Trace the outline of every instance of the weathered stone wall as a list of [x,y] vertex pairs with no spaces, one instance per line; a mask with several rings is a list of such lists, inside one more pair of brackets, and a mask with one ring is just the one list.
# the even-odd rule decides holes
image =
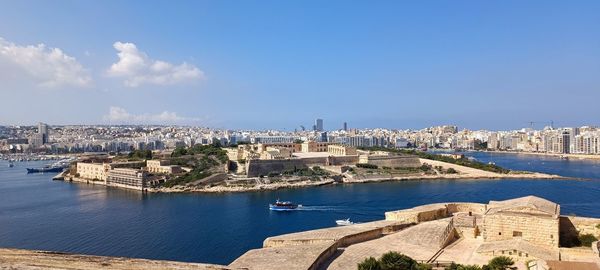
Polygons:
[[[522,239],[534,244],[544,247],[553,248],[558,247],[559,241],[559,220],[551,217],[502,214],[484,215],[483,222],[483,237],[485,242],[518,239]],[[515,232],[520,232],[522,236],[513,236]]]
[[290,170],[308,168],[308,167],[317,166],[344,165],[356,164],[358,160],[358,156],[342,156],[338,157],[332,156],[327,157],[320,157],[296,159],[274,160],[250,160],[247,164],[247,177],[257,177],[261,175],[267,175],[270,173],[279,173]]
[[600,224],[600,219],[596,218],[590,218],[570,216],[560,216],[560,246],[570,246],[574,243],[578,241],[577,238],[579,234],[592,234],[596,236],[596,237],[600,237],[600,229],[597,228],[598,224]]
[[442,204],[432,204],[430,205],[425,205],[410,209],[387,212],[386,211],[385,216],[385,220],[394,220],[407,222],[412,223],[417,223],[427,221],[435,220],[443,218],[448,217],[448,214],[446,206]]
[[487,204],[475,203],[448,203],[447,206],[448,211],[451,215],[453,213],[462,212],[466,213],[470,212],[474,214],[478,214],[482,215],[485,213]]
[[357,163],[358,163],[359,157],[356,155],[352,155],[350,156],[333,156],[329,157],[329,160],[330,164],[328,165],[353,165]]
[[391,155],[389,156],[368,156],[368,164],[376,165],[380,167],[392,167],[390,168],[399,167],[417,167],[422,166],[418,158],[414,156],[404,155]]

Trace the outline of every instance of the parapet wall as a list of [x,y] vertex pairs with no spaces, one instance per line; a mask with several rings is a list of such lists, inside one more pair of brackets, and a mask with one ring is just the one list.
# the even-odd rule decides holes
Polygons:
[[447,206],[448,212],[451,214],[459,212],[478,214],[483,215],[487,209],[487,205],[486,204],[476,203],[448,203]]
[[376,165],[380,167],[392,167],[390,168],[399,167],[417,167],[421,166],[421,162],[419,160],[416,156],[402,155],[392,155],[388,156],[368,156],[368,164]]
[[280,173],[284,171],[288,171],[298,169],[302,169],[314,166],[344,165],[352,165],[358,163],[358,156],[331,156],[327,157],[318,157],[294,159],[274,160],[249,160],[247,167],[247,176],[250,177],[266,176],[270,173]]
[[598,218],[577,217],[573,216],[560,216],[559,220],[560,238],[560,246],[571,246],[572,243],[577,242],[577,238],[579,234],[592,234],[596,236],[600,236],[600,229],[596,227],[600,223],[600,219]]
[[385,213],[386,220],[393,220],[411,222],[417,223],[421,222],[434,220],[444,218],[458,212],[463,212],[467,213],[470,212],[474,214],[483,214],[486,210],[486,205],[478,203],[440,203],[438,204],[432,204],[420,206],[414,208],[402,210],[393,211]]
[[385,219],[391,221],[400,221],[412,223],[416,223],[444,218],[449,216],[447,209],[445,204],[432,204],[428,205],[424,205],[409,209],[387,212],[385,214]]

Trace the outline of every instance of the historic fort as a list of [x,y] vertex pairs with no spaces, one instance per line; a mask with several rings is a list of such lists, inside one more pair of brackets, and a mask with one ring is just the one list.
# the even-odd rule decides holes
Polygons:
[[516,262],[519,269],[545,270],[578,269],[600,269],[599,245],[597,241],[588,246],[574,246],[579,236],[586,234],[600,236],[600,219],[560,215],[560,205],[539,197],[529,196],[502,201],[491,201],[487,204],[475,203],[438,203],[390,212],[386,212],[383,220],[341,227],[334,227],[270,237],[265,240],[262,248],[250,250],[226,266],[202,264],[78,255],[48,252],[7,249],[0,249],[0,269],[204,269],[299,269],[356,269],[359,262],[368,257],[377,257],[388,251],[397,251],[441,269],[452,262],[464,264],[484,264],[493,257],[502,255],[512,257]]

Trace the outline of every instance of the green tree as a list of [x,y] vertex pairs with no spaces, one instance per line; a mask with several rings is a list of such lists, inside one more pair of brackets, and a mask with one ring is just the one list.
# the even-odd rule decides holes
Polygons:
[[592,243],[599,240],[593,235],[591,234],[583,234],[578,236],[579,241],[581,244],[582,245],[580,246],[591,247]]
[[380,260],[381,268],[383,270],[412,270],[416,264],[415,260],[405,255],[393,251],[383,254]]
[[362,262],[358,264],[358,270],[379,270],[381,269],[380,264],[375,258],[371,257],[369,257]]
[[481,270],[483,269],[479,266],[475,265],[465,265],[453,263],[451,265],[445,268],[445,270]]
[[515,264],[512,258],[505,256],[499,256],[490,260],[487,265],[488,269],[493,270],[503,270],[510,269],[511,266]]

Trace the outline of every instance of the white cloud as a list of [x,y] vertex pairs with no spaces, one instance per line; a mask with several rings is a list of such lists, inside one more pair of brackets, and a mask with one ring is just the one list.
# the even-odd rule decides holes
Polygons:
[[185,62],[179,65],[175,65],[164,61],[150,59],[144,52],[139,51],[135,44],[129,43],[116,42],[112,45],[118,52],[119,61],[111,65],[107,72],[109,76],[125,78],[124,84],[129,87],[137,87],[144,84],[165,85],[170,85],[198,80],[204,78],[204,73],[196,67]]
[[8,63],[4,67],[11,70],[0,70],[0,72],[14,72],[18,70],[25,73],[32,78],[41,86],[48,87],[71,86],[87,86],[92,83],[92,79],[88,72],[75,58],[68,55],[58,48],[49,48],[44,44],[21,46],[8,41],[0,37],[0,62]]
[[132,114],[123,108],[114,106],[110,106],[108,114],[104,116],[104,120],[114,123],[127,124],[138,124],[143,123],[150,124],[148,123],[157,124],[177,123],[192,122],[196,122],[200,120],[196,118],[183,117],[178,115],[174,112],[164,111],[160,113],[156,114]]

